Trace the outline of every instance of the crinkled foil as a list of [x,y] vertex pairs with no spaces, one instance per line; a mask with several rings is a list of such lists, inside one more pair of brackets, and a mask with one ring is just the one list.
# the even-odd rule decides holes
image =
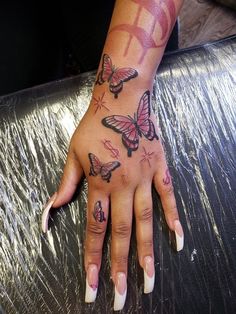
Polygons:
[[[153,106],[162,131],[162,136],[174,184],[178,207],[185,234],[185,246],[182,252],[176,253],[170,233],[165,222],[159,198],[153,189],[154,209],[154,234],[156,281],[153,294],[143,295],[143,273],[138,263],[135,235],[133,230],[129,260],[128,288],[127,299],[123,313],[154,313],[219,314],[236,312],[236,139],[236,37],[212,44],[167,55],[163,59],[155,80],[153,95]],[[87,181],[82,182],[72,202],[53,212],[50,221],[50,230],[46,236],[41,233],[41,213],[46,201],[57,189],[62,173],[70,138],[88,106],[95,77],[94,72],[30,89],[0,98],[0,312],[7,314],[39,314],[112,313],[114,296],[113,285],[110,276],[110,226],[105,241],[102,267],[96,303],[88,305],[84,303],[85,287],[85,273],[83,264],[86,217]]]

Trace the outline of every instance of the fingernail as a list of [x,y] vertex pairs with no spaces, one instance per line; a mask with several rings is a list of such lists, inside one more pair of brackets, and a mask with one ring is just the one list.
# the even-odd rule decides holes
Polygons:
[[177,251],[181,251],[183,249],[184,243],[184,235],[183,230],[181,224],[179,220],[175,220],[174,223],[174,227],[176,239],[176,247]]
[[127,286],[126,277],[125,273],[122,272],[118,272],[116,275],[115,288],[115,292],[114,307],[114,311],[122,310],[124,306],[126,298],[127,290]]
[[87,270],[86,285],[85,301],[86,303],[90,303],[95,301],[97,295],[98,281],[98,270],[97,265],[93,264],[90,264]]
[[147,255],[144,259],[144,293],[150,293],[152,292],[154,287],[155,275],[154,262],[152,257],[148,256]]
[[49,200],[45,206],[43,211],[42,218],[42,230],[45,234],[48,230],[48,225],[49,213],[51,208],[57,197],[58,192],[55,192],[51,198]]

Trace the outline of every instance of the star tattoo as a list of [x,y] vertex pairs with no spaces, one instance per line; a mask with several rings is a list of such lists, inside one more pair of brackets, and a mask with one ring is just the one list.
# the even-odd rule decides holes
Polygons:
[[150,161],[152,158],[152,154],[153,156],[154,152],[147,152],[144,146],[143,149],[144,152],[141,156],[142,160],[141,158],[140,162],[144,162],[147,161],[149,165],[150,168],[151,166]]
[[103,99],[105,95],[105,91],[102,95],[103,96],[98,96],[98,98],[93,97],[92,99],[95,101],[94,104],[95,107],[96,105],[95,113],[95,115],[99,108],[101,111],[102,107],[106,109],[108,111],[110,111],[109,108],[107,108],[104,104],[106,103]]

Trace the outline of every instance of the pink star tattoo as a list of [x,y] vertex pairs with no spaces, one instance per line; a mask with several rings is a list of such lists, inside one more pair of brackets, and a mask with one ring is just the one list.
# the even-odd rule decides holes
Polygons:
[[103,96],[98,96],[98,98],[93,97],[92,99],[95,101],[94,104],[95,107],[96,105],[95,113],[95,115],[98,110],[99,108],[101,111],[102,107],[106,109],[107,111],[111,111],[104,105],[106,103],[103,99],[105,95],[105,91],[102,95]]
[[150,161],[152,158],[152,154],[153,156],[154,152],[147,152],[144,146],[143,149],[144,153],[141,155],[142,159],[141,158],[140,162],[147,161],[149,165],[150,168],[151,166]]

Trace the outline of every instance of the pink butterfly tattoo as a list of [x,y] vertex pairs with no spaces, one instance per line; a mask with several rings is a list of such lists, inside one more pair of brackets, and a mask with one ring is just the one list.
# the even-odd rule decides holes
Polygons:
[[96,202],[94,206],[94,210],[93,215],[94,218],[97,222],[101,222],[106,221],[105,215],[103,210],[102,209],[101,201],[100,200]]
[[135,69],[131,68],[115,68],[115,67],[112,63],[111,58],[106,54],[104,54],[103,57],[102,70],[99,72],[97,80],[95,84],[97,84],[101,85],[105,82],[109,82],[109,91],[113,93],[115,98],[118,98],[118,94],[122,91],[123,87],[123,83],[128,81],[133,78],[135,78],[138,74],[138,73]]
[[100,174],[103,180],[110,182],[110,179],[113,171],[121,165],[120,162],[116,161],[114,161],[106,163],[101,163],[97,156],[91,153],[88,154],[91,166],[90,167],[90,171],[89,175],[92,176],[96,176]]
[[134,113],[134,118],[130,117],[131,116],[114,115],[106,117],[102,120],[102,124],[107,127],[112,129],[116,132],[122,134],[122,141],[124,145],[128,151],[128,157],[131,157],[133,151],[137,151],[139,144],[139,137],[142,137],[143,134],[146,139],[151,141],[154,139],[159,139],[156,133],[155,128],[153,123],[150,119],[150,92],[146,91],[141,98],[139,104],[138,108],[137,113]]

